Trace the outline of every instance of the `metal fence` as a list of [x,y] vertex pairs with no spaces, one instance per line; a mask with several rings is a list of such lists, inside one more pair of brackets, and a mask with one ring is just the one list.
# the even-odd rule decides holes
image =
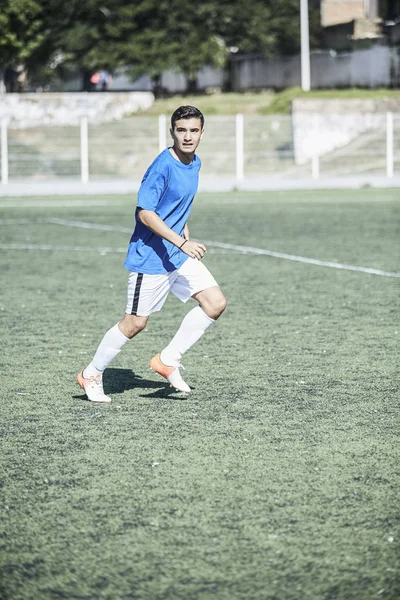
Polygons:
[[[296,119],[285,115],[251,116],[207,116],[205,134],[199,150],[205,176],[229,176],[241,181],[247,178],[263,177],[291,179],[309,177],[317,178],[370,174],[391,178],[400,174],[400,114],[367,115],[360,126],[350,129],[344,115],[340,115],[336,121],[326,115],[304,115],[301,127]],[[93,123],[83,118],[79,126],[54,126],[10,127],[5,119],[1,121],[1,183],[22,182],[40,182],[62,180],[79,180],[83,182],[113,180],[140,180],[151,161],[169,142],[168,119],[163,115],[159,117],[138,116],[107,123]],[[308,145],[308,154],[301,151],[302,142],[312,140]],[[318,123],[317,130],[313,129],[312,123]]]

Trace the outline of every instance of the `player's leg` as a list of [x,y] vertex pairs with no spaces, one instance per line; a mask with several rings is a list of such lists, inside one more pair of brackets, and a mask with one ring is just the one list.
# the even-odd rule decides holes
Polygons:
[[108,366],[116,357],[120,352],[126,343],[144,329],[147,323],[148,317],[125,314],[121,321],[108,330],[104,336],[90,364],[84,370],[84,377],[96,376],[103,373]]
[[100,343],[92,360],[86,368],[79,374],[77,379],[78,383],[85,392],[89,400],[97,402],[110,402],[111,398],[105,395],[102,380],[103,374],[105,370],[120,352],[125,344],[142,330],[147,324],[148,317],[141,317],[125,314],[121,321],[108,330]]
[[222,313],[226,306],[226,300],[224,294],[211,274],[203,264],[193,259],[188,259],[179,270],[179,275],[170,290],[180,299],[185,302],[192,296],[200,305],[191,310],[184,318],[177,332],[169,344],[157,356],[152,359],[152,369],[156,363],[160,373],[160,364],[171,368],[175,367],[176,375],[175,381],[181,384],[173,386],[184,391],[190,391],[189,386],[184,382],[179,373],[180,361],[184,353],[191,348]]
[[225,309],[227,305],[227,301],[220,287],[218,286],[212,286],[214,287],[207,288],[191,296],[199,303],[199,307],[210,319],[217,320]]
[[161,308],[169,292],[169,284],[167,276],[161,276],[145,275],[137,273],[129,273],[126,308],[124,317],[105,334],[91,362],[78,376],[78,382],[90,400],[98,402],[111,402],[110,398],[104,394],[102,379],[104,371],[120,352],[125,344],[145,328],[150,314]]
[[202,336],[211,325],[217,320],[224,310],[226,306],[226,300],[224,295],[218,286],[214,286],[196,293],[192,296],[200,305],[191,310],[184,318],[177,332],[167,347],[161,353],[161,359],[167,364],[178,364],[184,353],[188,351]]

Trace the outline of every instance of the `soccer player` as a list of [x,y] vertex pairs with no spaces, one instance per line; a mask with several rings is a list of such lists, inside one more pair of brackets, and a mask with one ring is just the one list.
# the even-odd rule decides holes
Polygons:
[[204,116],[197,108],[190,106],[181,106],[172,114],[170,134],[174,143],[158,155],[146,172],[141,183],[135,215],[136,223],[129,245],[124,266],[129,270],[126,310],[123,318],[106,333],[89,365],[78,375],[77,382],[85,392],[89,400],[96,402],[110,402],[111,398],[104,393],[102,381],[103,372],[119,353],[124,345],[146,327],[149,316],[154,312],[161,310],[170,291],[184,303],[192,297],[199,303],[185,316],[176,334],[168,345],[150,361],[150,367],[168,381],[172,387],[183,392],[191,392],[190,388],[181,375],[181,358],[218,318],[226,307],[226,299],[214,278],[201,261],[206,253],[206,248],[202,243],[190,240],[187,222],[198,186],[198,179],[201,162],[195,152],[204,133]]

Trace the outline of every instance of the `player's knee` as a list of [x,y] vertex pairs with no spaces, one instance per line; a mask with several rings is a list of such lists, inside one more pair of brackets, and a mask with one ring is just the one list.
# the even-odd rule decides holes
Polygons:
[[215,319],[219,317],[224,311],[226,308],[227,304],[227,300],[223,293],[221,292],[218,298],[215,299],[214,309],[216,316],[214,317]]
[[227,306],[227,301],[222,291],[218,288],[214,288],[207,297],[203,299],[203,309],[210,318],[214,319],[218,319]]
[[142,317],[134,315],[129,315],[125,314],[123,318],[119,323],[119,327],[121,331],[127,338],[131,339],[146,327],[148,319],[148,317]]

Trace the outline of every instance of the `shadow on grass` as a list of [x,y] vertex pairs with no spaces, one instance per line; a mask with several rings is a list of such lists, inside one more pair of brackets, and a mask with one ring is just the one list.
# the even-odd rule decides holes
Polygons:
[[[104,380],[104,390],[107,395],[120,394],[132,389],[136,390],[153,389],[152,392],[136,394],[136,396],[147,398],[164,398],[183,399],[187,397],[185,394],[178,392],[167,383],[158,382],[146,379],[134,374],[130,369],[121,369],[110,367],[105,371]],[[87,400],[85,393],[72,396],[75,399]]]

